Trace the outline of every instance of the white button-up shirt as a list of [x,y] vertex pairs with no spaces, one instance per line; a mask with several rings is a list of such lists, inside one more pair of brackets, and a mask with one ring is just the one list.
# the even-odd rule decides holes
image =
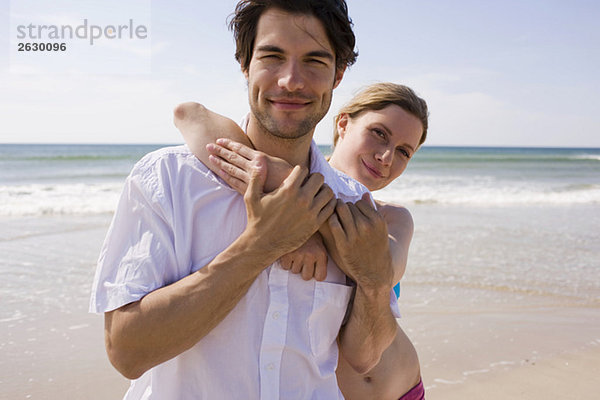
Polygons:
[[[344,275],[333,262],[329,260],[326,281],[319,282],[315,280],[305,281],[299,275],[284,271],[277,261],[261,273],[246,294],[220,324],[189,350],[153,368],[132,383],[124,399],[344,399],[338,388],[335,374],[338,352],[336,340],[348,303],[351,292]],[[239,236],[246,226],[246,213],[243,198],[215,175],[184,146],[161,149],[147,155],[138,162],[127,179],[118,207],[100,254],[92,291],[90,311],[98,313],[110,311],[132,302],[159,288],[177,281],[203,267],[224,250]],[[311,149],[311,172],[320,172],[339,199],[356,202],[366,190],[362,185],[330,167],[313,142]]]

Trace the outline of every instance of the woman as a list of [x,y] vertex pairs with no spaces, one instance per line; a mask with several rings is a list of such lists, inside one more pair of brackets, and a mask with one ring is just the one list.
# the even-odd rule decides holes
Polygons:
[[[384,188],[403,172],[411,158],[425,140],[428,126],[427,104],[408,87],[391,83],[379,83],[367,87],[357,94],[335,117],[334,136],[334,150],[329,161],[331,166],[359,181],[371,191]],[[196,103],[184,103],[175,109],[175,124],[181,131],[191,151],[206,165],[240,193],[244,193],[248,183],[248,172],[259,158],[267,161],[267,179],[264,190],[268,192],[277,188],[293,168],[284,161],[252,149],[252,145],[239,126],[232,121],[208,110]],[[359,374],[340,356],[336,373],[341,390],[346,399],[421,399],[424,395],[417,353],[408,338],[399,327],[392,343],[384,352],[377,366],[365,374]],[[378,212],[385,221],[389,235],[395,283],[404,275],[409,244],[413,234],[413,223],[409,212],[403,207],[376,201]],[[279,260],[283,267],[294,273],[300,273],[304,279],[325,279],[327,255],[321,236],[317,233],[303,246]]]

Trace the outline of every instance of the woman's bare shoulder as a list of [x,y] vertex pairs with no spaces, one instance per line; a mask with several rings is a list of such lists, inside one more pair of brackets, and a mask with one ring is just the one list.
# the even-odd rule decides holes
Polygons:
[[386,202],[379,200],[375,200],[378,210],[383,217],[389,222],[401,223],[405,223],[410,222],[412,225],[412,216],[409,210],[405,207],[394,203]]

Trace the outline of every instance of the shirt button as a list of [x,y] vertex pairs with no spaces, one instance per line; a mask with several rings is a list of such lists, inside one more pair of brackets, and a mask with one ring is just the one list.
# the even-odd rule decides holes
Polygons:
[[280,315],[280,312],[276,311],[274,313],[273,311],[272,318],[276,320],[279,319]]
[[275,365],[272,363],[270,363],[266,366],[267,370],[271,371],[275,369]]

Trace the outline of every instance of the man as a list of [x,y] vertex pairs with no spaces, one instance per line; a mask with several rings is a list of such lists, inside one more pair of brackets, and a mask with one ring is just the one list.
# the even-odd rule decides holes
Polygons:
[[[370,370],[393,338],[397,328],[385,291],[391,289],[391,270],[388,251],[381,251],[366,263],[364,257],[353,257],[351,247],[357,231],[366,236],[377,228],[358,223],[349,236],[350,225],[360,221],[359,212],[370,212],[365,198],[354,207],[343,202],[359,200],[365,189],[331,169],[312,143],[313,129],[329,109],[332,91],[342,79],[345,67],[355,61],[354,39],[344,0],[262,1],[247,0],[239,2],[232,23],[237,45],[236,56],[248,81],[251,112],[244,127],[254,147],[297,166],[280,187],[266,195],[261,191],[266,176],[265,163],[258,161],[244,199],[217,178],[184,147],[162,149],[144,157],[130,173],[99,259],[90,306],[93,312],[104,312],[106,346],[110,361],[125,376],[133,380],[125,399],[156,399],[303,398],[325,399],[342,398],[336,383],[337,338],[352,290],[346,283],[346,274],[356,280],[357,289],[352,313],[339,337],[342,354],[358,372]],[[282,269],[277,260],[302,244],[320,228],[331,251],[343,271],[330,261],[326,281],[307,281]]]

